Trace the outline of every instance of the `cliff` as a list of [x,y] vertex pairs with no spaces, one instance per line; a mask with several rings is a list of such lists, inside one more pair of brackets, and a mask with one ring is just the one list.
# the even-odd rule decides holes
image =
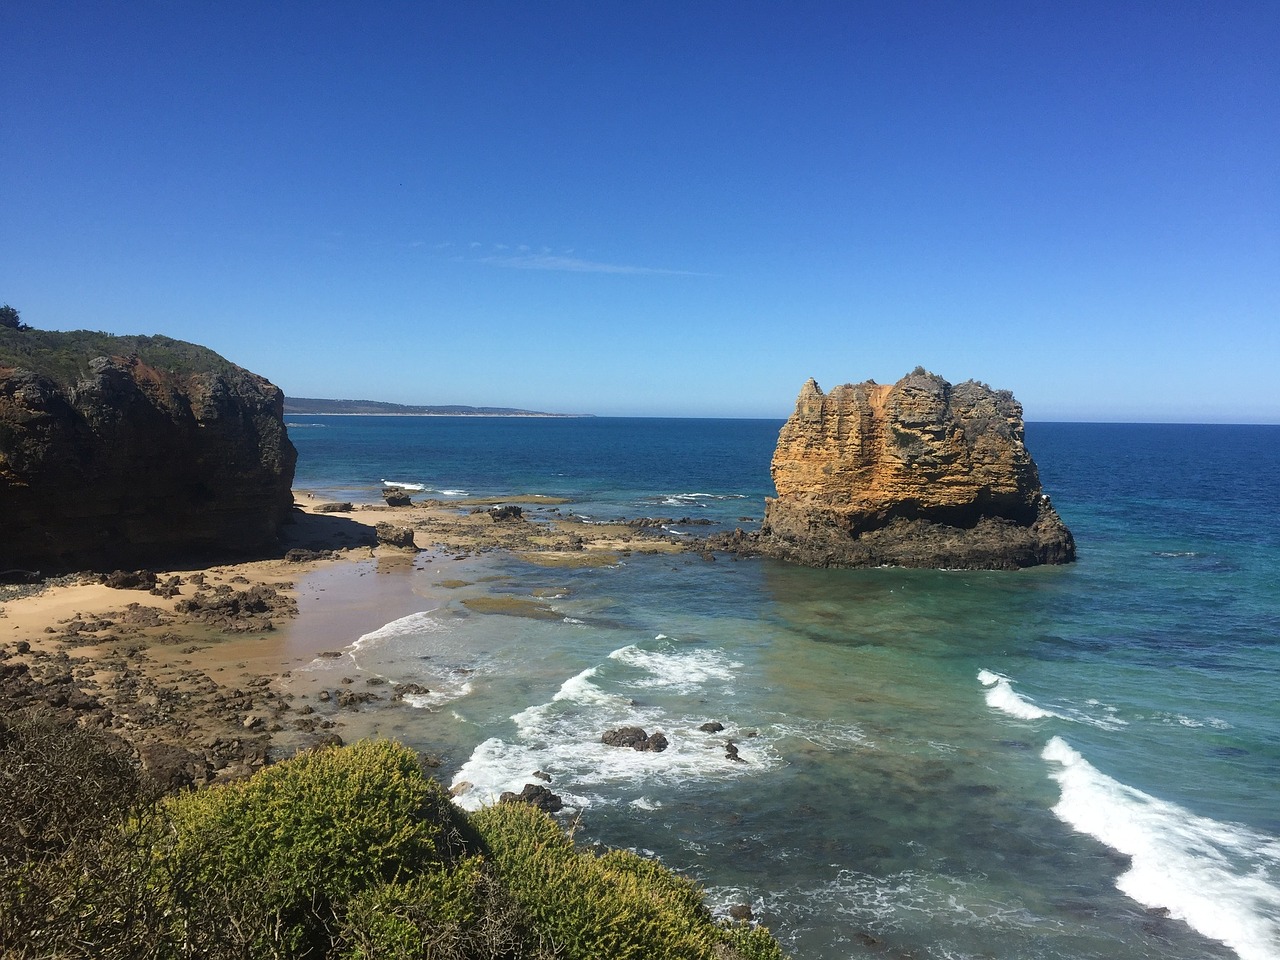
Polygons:
[[1009,569],[1075,560],[1074,539],[1042,491],[1037,468],[1024,444],[1022,408],[1012,395],[973,381],[954,385],[919,368],[890,387],[872,382],[842,385],[825,394],[811,378],[802,388],[795,411],[781,430],[771,468],[778,497],[768,499],[758,547],[767,555],[815,566],[898,566],[985,569]]
[[117,337],[80,331],[69,333],[0,329],[0,571],[33,567],[47,572],[94,567],[132,566],[181,558],[244,555],[273,548],[292,507],[291,485],[297,455],[283,424],[283,395],[277,387],[206,349],[164,337]]

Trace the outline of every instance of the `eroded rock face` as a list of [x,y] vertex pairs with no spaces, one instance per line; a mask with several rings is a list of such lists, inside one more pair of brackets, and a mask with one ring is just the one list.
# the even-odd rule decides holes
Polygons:
[[20,367],[0,365],[0,567],[38,567],[48,572],[63,569],[129,567],[180,557],[252,553],[274,545],[292,507],[291,487],[297,455],[283,424],[283,392],[263,378],[221,360],[218,371],[175,373],[152,368],[137,357],[98,357],[87,362],[87,373],[71,384]]
[[870,382],[842,385],[825,395],[812,379],[803,386],[794,413],[781,430],[771,468],[778,496],[768,499],[758,547],[767,555],[815,566],[896,566],[1007,569],[1075,560],[1074,540],[1041,489],[1037,468],[1024,444],[1022,408],[1011,394],[970,380],[954,386],[919,368],[890,387]]

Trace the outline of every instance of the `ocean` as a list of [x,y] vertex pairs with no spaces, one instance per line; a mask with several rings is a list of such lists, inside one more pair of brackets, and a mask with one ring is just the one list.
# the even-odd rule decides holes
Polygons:
[[[605,567],[551,567],[497,554],[414,564],[401,599],[379,628],[350,638],[342,658],[319,660],[293,673],[297,683],[330,683],[337,671],[423,684],[430,692],[369,710],[363,723],[442,757],[441,779],[472,784],[459,801],[473,807],[548,774],[579,840],[636,849],[696,878],[716,911],[747,903],[795,958],[1280,958],[1280,427],[1029,423],[1025,434],[1045,487],[1079,544],[1076,565],[1020,571],[814,570],[757,559],[629,555]],[[484,419],[290,416],[286,421],[300,454],[296,487],[372,503],[383,479],[423,484],[426,497],[539,493],[570,498],[564,509],[594,520],[647,516],[712,520],[712,527],[670,524],[678,535],[759,524],[780,420]],[[490,594],[550,603],[552,620],[475,612],[461,601]],[[671,747],[653,754],[604,746],[600,733],[625,724],[665,733]]]

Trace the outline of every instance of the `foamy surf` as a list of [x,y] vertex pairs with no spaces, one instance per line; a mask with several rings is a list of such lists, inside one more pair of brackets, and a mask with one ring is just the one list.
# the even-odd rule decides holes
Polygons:
[[1019,719],[1034,720],[1060,716],[1056,713],[1041,708],[1014,691],[1009,678],[984,669],[979,672],[978,679],[987,689],[985,696],[987,704],[992,708]]
[[[769,767],[777,761],[764,739],[741,736],[733,725],[714,735],[698,728],[709,719],[705,714],[687,715],[684,700],[691,697],[730,696],[734,670],[741,666],[717,650],[681,649],[660,636],[661,649],[645,649],[633,644],[614,651],[604,661],[565,680],[549,701],[529,707],[512,716],[513,735],[492,738],[479,745],[458,772],[453,783],[471,785],[457,799],[468,810],[497,801],[503,792],[518,792],[540,772],[553,777],[549,785],[569,807],[580,809],[599,803],[638,805],[661,803],[650,794],[655,786],[673,788],[688,782],[737,778]],[[661,752],[645,752],[603,744],[602,733],[625,726],[639,726],[651,734],[661,732],[669,742]],[[741,763],[726,756],[725,742],[734,738]],[[651,700],[638,704],[632,695],[642,689]]]
[[1062,707],[1058,710],[1052,710],[1042,707],[1013,689],[1011,678],[982,668],[976,677],[986,689],[985,702],[993,709],[1018,719],[1030,721],[1052,718],[1112,730],[1127,726],[1127,721],[1116,716],[1116,710],[1096,700],[1088,700],[1087,704],[1092,712],[1072,707]]
[[[638,668],[640,675],[620,682],[632,687],[666,687],[678,693],[688,694],[713,681],[719,681],[727,685],[723,692],[732,693],[731,686],[737,672],[744,664],[732,660],[717,650],[688,650],[675,653],[642,649],[634,644],[611,652],[609,659]],[[670,639],[660,633],[655,639],[660,642]]]
[[[748,902],[756,912],[788,919],[788,925],[803,928],[817,918],[835,916],[854,921],[860,929],[885,937],[919,929],[922,922],[930,926],[930,952],[904,955],[963,959],[991,955],[984,951],[977,953],[970,947],[974,939],[1008,934],[1058,936],[1062,930],[1052,919],[1038,915],[1022,903],[1008,900],[1005,892],[977,881],[924,871],[903,871],[878,875],[840,868],[831,879],[762,892],[756,887],[713,886],[707,890],[708,906],[715,915],[726,915],[734,904]],[[847,950],[831,956],[850,956]]]
[[692,493],[685,493],[671,494],[654,498],[659,503],[671,506],[688,506],[699,505],[706,501],[718,501],[746,499],[746,494],[721,494],[697,492]]
[[[450,632],[447,623],[439,618],[439,607],[401,617],[361,636],[342,650],[340,656],[317,657],[299,671],[315,673],[358,670],[368,675],[391,681],[411,681],[428,686],[428,692],[403,696],[400,700],[411,707],[433,710],[471,694],[476,661],[462,663],[448,656],[447,642]],[[412,676],[389,676],[398,672],[396,665],[407,662],[415,664]],[[424,661],[419,654],[425,648],[431,649],[434,655],[431,661]],[[414,651],[415,655],[406,657],[406,651]]]
[[1098,771],[1060,737],[1051,738],[1041,756],[1055,767],[1050,774],[1061,786],[1061,798],[1052,811],[1069,826],[1132,858],[1131,866],[1116,880],[1117,889],[1148,908],[1163,908],[1205,936],[1225,944],[1243,960],[1276,960],[1280,955],[1280,840],[1242,826],[1205,818],[1119,782]]

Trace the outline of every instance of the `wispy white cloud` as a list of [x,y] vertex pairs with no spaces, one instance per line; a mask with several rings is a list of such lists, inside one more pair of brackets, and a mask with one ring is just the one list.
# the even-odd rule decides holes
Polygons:
[[479,264],[513,269],[627,275],[654,275],[708,277],[716,275],[696,271],[597,261],[575,256],[573,247],[558,253],[543,245],[537,250],[527,244],[492,243],[487,245],[471,240],[464,249],[451,242],[436,244],[435,249],[441,253],[454,253],[448,258],[456,262]]
[[495,266],[519,269],[570,272],[642,275],[705,276],[710,275],[691,271],[602,262],[545,252],[541,253],[522,253],[515,255],[493,255],[466,259],[471,262]]

